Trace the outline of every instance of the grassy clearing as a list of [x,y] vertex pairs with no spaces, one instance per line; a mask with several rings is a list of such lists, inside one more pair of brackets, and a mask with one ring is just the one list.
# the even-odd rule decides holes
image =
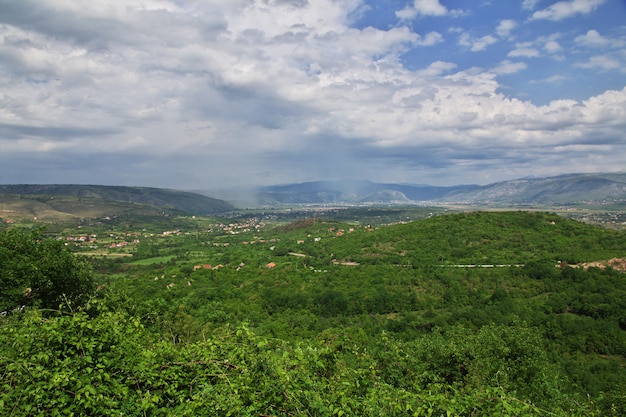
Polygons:
[[133,265],[150,265],[162,263],[166,263],[175,257],[172,255],[168,256],[163,256],[144,259],[138,260],[131,263]]
[[105,257],[114,258],[127,257],[131,257],[134,255],[130,253],[110,253],[103,251],[90,251],[88,252],[75,252],[75,254],[83,256],[92,257]]

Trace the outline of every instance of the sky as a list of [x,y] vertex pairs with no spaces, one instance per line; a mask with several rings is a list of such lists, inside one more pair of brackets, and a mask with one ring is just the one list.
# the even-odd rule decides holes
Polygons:
[[378,182],[442,185],[483,184],[531,176],[538,177],[577,172],[624,172],[626,168],[626,0],[19,0],[0,0],[0,184],[90,184],[148,186],[189,190],[251,185],[270,185],[321,180],[366,179]]

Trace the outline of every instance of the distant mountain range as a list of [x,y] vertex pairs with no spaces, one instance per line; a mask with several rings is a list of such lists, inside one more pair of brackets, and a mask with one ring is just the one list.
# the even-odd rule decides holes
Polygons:
[[159,188],[92,185],[0,185],[0,195],[27,196],[64,196],[139,204],[153,207],[176,210],[191,214],[218,214],[246,207],[297,205],[352,204],[452,204],[510,206],[564,204],[626,203],[626,173],[600,173],[596,174],[570,174],[552,177],[519,179],[484,185],[432,186],[428,185],[376,183],[364,180],[352,181],[321,181],[250,188],[191,192]]
[[604,174],[572,174],[543,178],[520,179],[500,182],[483,186],[470,190],[460,190],[449,193],[439,201],[445,202],[463,202],[485,204],[548,204],[626,202],[626,173],[608,173]]
[[467,186],[441,187],[425,185],[393,184],[378,183],[362,180],[364,181],[323,181],[262,187],[257,190],[257,194],[260,204],[265,205],[281,204],[358,203],[407,203],[419,201],[435,201],[443,198],[450,193],[458,191],[469,191],[479,186]]
[[432,186],[428,185],[377,183],[369,181],[320,181],[291,184],[267,186],[243,190],[213,191],[212,193],[239,206],[272,206],[302,204],[387,204],[432,203],[498,205],[559,204],[605,202],[626,202],[626,173],[608,173],[604,174],[572,174],[543,178],[529,178],[506,181],[485,185]]
[[81,198],[92,198],[110,201],[139,204],[167,209],[172,209],[187,213],[199,214],[213,214],[227,212],[236,208],[228,202],[196,193],[168,189],[144,187],[111,186],[97,185],[0,185],[0,194],[30,196],[34,195],[55,196],[67,196]]

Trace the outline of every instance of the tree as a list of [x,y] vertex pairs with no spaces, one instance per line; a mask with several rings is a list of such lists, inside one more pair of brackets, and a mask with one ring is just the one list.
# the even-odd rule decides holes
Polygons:
[[53,239],[44,239],[41,229],[28,232],[16,229],[0,232],[0,311],[7,311],[26,305],[33,305],[43,308],[57,309],[59,305],[66,300],[79,305],[85,302],[87,298],[94,290],[94,281],[90,267],[86,262],[73,254],[61,241]]

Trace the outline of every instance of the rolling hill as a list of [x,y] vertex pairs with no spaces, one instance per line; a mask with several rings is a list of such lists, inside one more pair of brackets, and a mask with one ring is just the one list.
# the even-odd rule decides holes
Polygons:
[[174,190],[144,187],[107,186],[97,185],[0,185],[0,192],[5,212],[38,216],[55,213],[59,217],[66,217],[104,214],[108,211],[121,209],[120,204],[126,204],[179,211],[183,213],[203,215],[221,213],[233,210],[234,206],[225,201],[194,193]]

